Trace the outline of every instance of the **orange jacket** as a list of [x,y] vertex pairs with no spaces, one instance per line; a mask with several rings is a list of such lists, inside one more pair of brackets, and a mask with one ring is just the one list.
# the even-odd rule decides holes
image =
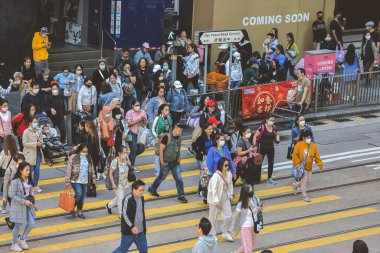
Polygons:
[[40,61],[47,60],[49,55],[47,49],[44,45],[45,42],[49,42],[49,40],[47,36],[46,37],[42,37],[40,33],[41,32],[35,32],[34,35],[32,42],[33,56],[34,61]]
[[300,141],[295,145],[292,158],[293,164],[297,167],[299,167],[302,162],[304,161],[307,154],[309,148],[309,154],[308,154],[305,166],[305,170],[310,171],[312,170],[312,166],[313,162],[314,159],[319,168],[323,169],[323,163],[320,157],[320,156],[319,152],[315,143],[311,142],[310,144],[310,148],[308,146],[304,141]]

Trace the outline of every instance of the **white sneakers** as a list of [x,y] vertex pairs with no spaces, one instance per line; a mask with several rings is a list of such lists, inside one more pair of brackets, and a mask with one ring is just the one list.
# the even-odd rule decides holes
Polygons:
[[230,234],[226,232],[225,232],[222,234],[223,238],[224,238],[230,242],[233,242],[234,240]]
[[306,196],[302,199],[306,202],[311,202],[311,198],[307,196]]
[[19,237],[18,236],[17,242],[20,247],[24,250],[30,249],[29,248],[29,246],[27,244],[25,239],[23,240]]
[[11,251],[18,252],[22,252],[23,251],[21,247],[20,247],[18,243],[15,243],[14,245],[13,243],[10,249]]
[[7,212],[6,208],[3,208],[1,205],[0,210],[1,214],[6,214]]

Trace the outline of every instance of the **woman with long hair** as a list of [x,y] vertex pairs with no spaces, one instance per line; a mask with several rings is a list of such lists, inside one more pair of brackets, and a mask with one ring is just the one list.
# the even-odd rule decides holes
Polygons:
[[199,89],[198,85],[199,73],[199,61],[200,59],[197,51],[197,47],[194,43],[190,43],[187,48],[188,55],[184,58],[184,65],[185,63],[184,72],[183,71],[184,78],[183,89],[187,92],[188,85],[191,81],[194,89]]
[[67,165],[65,181],[66,181],[66,189],[70,189],[71,186],[75,193],[75,203],[76,211],[71,211],[70,213],[73,218],[77,216],[82,219],[86,219],[82,212],[83,206],[86,190],[87,184],[96,184],[96,179],[94,167],[93,162],[89,153],[89,146],[86,144],[81,144],[76,148],[76,153],[69,157]]
[[[11,165],[12,158],[18,153],[17,147],[15,139],[13,135],[8,135],[4,137],[3,149],[0,154],[0,168],[4,169],[6,174],[8,170],[8,169]],[[0,185],[3,184],[3,204],[0,208],[0,212],[4,213],[6,212],[7,194],[8,190],[6,184],[9,184],[9,182],[6,182],[6,179],[4,174],[4,178],[0,178]]]
[[[18,167],[17,171],[13,179],[10,184],[9,195],[11,199],[10,214],[9,220],[14,223],[12,243],[11,250],[16,252],[20,252],[29,248],[26,242],[26,238],[31,231],[34,226],[36,217],[35,211],[39,210],[35,202],[34,193],[34,185],[33,180],[31,174],[31,168],[30,164],[26,162],[22,162]],[[19,236],[23,224],[27,224],[26,225],[21,236]]]
[[[45,101],[46,103],[47,113],[53,123],[53,127],[58,127],[60,134],[60,141],[63,143],[67,142],[66,141],[66,120],[65,122],[67,112],[66,112],[64,104],[64,97],[60,94],[59,93],[59,88],[58,84],[53,84],[51,87],[51,95],[46,96],[46,100]],[[70,100],[71,96],[70,98],[69,96],[69,102]]]
[[12,118],[11,113],[9,110],[9,104],[7,100],[4,99],[0,101],[0,152],[3,148],[3,144],[5,136],[12,134],[12,123],[11,125]]
[[68,110],[71,111],[76,111],[77,107],[77,102],[78,94],[81,88],[84,84],[84,81],[86,77],[84,74],[84,69],[82,65],[81,64],[77,64],[74,69],[74,81],[76,81],[71,84],[71,95],[69,96],[68,103]]
[[294,78],[292,79],[297,79],[297,75],[294,73],[294,69],[297,61],[297,58],[299,54],[299,50],[297,45],[294,40],[294,36],[293,33],[289,32],[291,33],[287,33],[287,41],[288,43],[286,47],[286,59],[287,57],[285,64],[285,74],[286,76],[289,70],[289,72],[290,76]]
[[252,185],[248,184],[244,184],[241,189],[238,203],[236,209],[236,213],[233,219],[232,226],[234,230],[234,236],[241,234],[241,240],[242,246],[238,250],[233,252],[237,253],[242,252],[252,252],[254,246],[256,241],[256,234],[254,230],[254,226],[255,220],[259,211],[262,211],[262,207],[260,201],[258,197],[254,195],[254,191]]
[[128,132],[129,134],[129,128],[125,118],[124,119],[123,113],[121,108],[116,107],[112,109],[112,116],[114,123],[113,134],[113,138],[115,143],[114,148],[115,146],[115,150],[117,150],[122,146],[127,146],[127,141],[126,143]]
[[355,51],[355,47],[352,43],[348,45],[344,60],[344,80],[346,85],[342,87],[346,91],[342,91],[341,94],[343,93],[343,99],[347,101],[349,101],[351,97],[353,101],[355,98],[353,91],[354,92],[353,88],[357,79],[357,77],[359,69],[359,58]]
[[41,149],[43,146],[43,139],[41,130],[38,127],[38,123],[36,118],[29,118],[29,127],[24,131],[22,139],[26,161],[30,165],[33,172],[33,176],[35,191],[39,192],[43,191],[38,187],[38,183],[40,175],[40,165],[42,158],[42,153]]
[[165,96],[165,88],[159,87],[157,90],[156,96],[152,98],[149,102],[148,107],[148,122],[151,127],[155,118],[159,113],[159,108],[161,105],[166,103]]
[[212,226],[211,230],[211,234],[216,238],[217,232],[217,219],[220,213],[223,220],[221,227],[222,232],[222,236],[229,241],[234,241],[232,237],[229,232],[230,224],[231,226],[232,215],[231,204],[233,197],[233,190],[232,175],[229,169],[231,165],[228,159],[223,157],[219,159],[217,166],[217,170],[211,178],[209,182],[208,188],[207,201],[209,205],[209,216]]
[[135,87],[137,100],[141,103],[147,96],[149,91],[151,90],[151,80],[149,72],[149,63],[147,59],[143,57],[139,60],[136,70],[136,80]]
[[123,199],[126,194],[126,191],[128,187],[128,174],[129,168],[131,164],[128,158],[127,147],[123,146],[119,146],[116,150],[117,157],[113,159],[110,165],[109,178],[116,196],[112,200],[110,203],[106,204],[106,209],[109,214],[112,214],[112,208],[117,206],[118,208],[119,218],[122,214],[122,205]]
[[117,98],[117,97],[116,93],[113,92],[111,87],[109,83],[105,82],[103,82],[101,86],[101,94],[99,94],[98,103],[98,105],[102,107],[105,106],[110,106],[111,101],[115,98]]
[[22,153],[23,149],[22,138],[24,132],[29,126],[29,119],[36,116],[36,108],[33,104],[29,104],[25,109],[24,111],[16,115],[12,120],[12,128],[14,129],[14,133],[17,137],[19,146],[19,149]]
[[90,147],[89,154],[93,162],[95,169],[97,173],[97,180],[99,180],[101,175],[102,175],[104,169],[103,164],[101,165],[99,164],[100,160],[103,155],[100,145],[99,137],[97,128],[94,122],[87,120],[89,121],[85,121],[85,130],[87,134],[87,145]]
[[100,141],[101,147],[106,157],[110,156],[109,155],[110,148],[113,147],[112,141],[114,124],[112,117],[112,113],[111,109],[107,106],[104,106],[102,110],[101,110],[97,119],[95,119],[95,123],[97,127],[98,133],[100,133]]

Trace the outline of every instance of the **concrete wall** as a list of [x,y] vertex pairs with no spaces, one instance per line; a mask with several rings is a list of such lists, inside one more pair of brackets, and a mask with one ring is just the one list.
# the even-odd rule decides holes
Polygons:
[[[331,20],[335,5],[335,0],[237,0],[233,1],[229,0],[194,0],[193,31],[204,30],[243,29],[247,30],[249,34],[251,43],[253,44],[253,49],[262,52],[262,45],[263,41],[266,37],[266,33],[270,32],[271,28],[275,27],[279,29],[279,38],[281,43],[286,45],[286,35],[289,31],[294,33],[296,42],[299,47],[301,52],[307,50],[311,49],[312,41],[312,33],[311,26],[315,19],[317,11],[324,10],[327,17],[327,21]],[[216,44],[212,48],[212,61],[215,61],[218,50]],[[264,24],[260,23],[261,16],[264,16]],[[265,21],[265,15],[267,20]]]

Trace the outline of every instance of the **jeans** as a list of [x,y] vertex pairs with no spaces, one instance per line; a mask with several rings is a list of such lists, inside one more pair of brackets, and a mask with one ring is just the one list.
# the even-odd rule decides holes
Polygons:
[[64,102],[64,106],[66,113],[68,110],[68,97],[65,97],[64,94],[64,89],[59,89],[59,93],[64,99],[63,98]]
[[0,137],[0,152],[3,150],[3,146],[4,138]]
[[83,208],[84,201],[85,197],[86,189],[87,184],[71,183],[71,185],[75,193],[75,205],[77,209],[77,211],[82,210]]
[[235,89],[240,87],[240,81],[239,80],[237,81],[231,81],[230,88],[231,89]]
[[137,235],[122,235],[121,239],[121,243],[119,247],[112,252],[115,253],[124,253],[128,252],[129,249],[133,242],[134,243],[135,243],[138,249],[139,253],[147,253],[148,251],[148,247],[145,233],[143,232],[142,232]]
[[36,61],[34,62],[35,66],[35,72],[38,78],[39,75],[41,75],[42,70],[47,69],[49,68],[48,61],[49,60],[44,60],[40,61]]
[[175,179],[177,191],[178,193],[178,198],[183,197],[184,197],[185,193],[184,192],[184,185],[181,174],[181,167],[179,163],[177,162],[169,162],[167,166],[161,167],[160,172],[158,176],[153,183],[150,188],[152,191],[156,192],[161,183],[165,180],[169,172],[170,171],[171,171],[174,179]]
[[159,156],[155,155],[154,159],[155,167],[155,172],[159,173],[161,167],[160,163],[160,159]]
[[171,111],[172,125],[174,126],[178,123],[180,123],[181,117],[183,113],[184,115],[184,112],[181,112]]
[[33,172],[33,174],[34,186],[38,186],[38,183],[40,175],[40,165],[42,158],[42,156],[40,148],[37,148],[37,152],[36,165],[31,166],[31,168]]
[[144,152],[145,148],[144,146],[140,145],[137,144],[137,134],[130,132],[132,137],[132,141],[130,142],[128,142],[128,144],[130,148],[129,160],[130,160],[132,166],[135,166],[135,163],[136,157]]
[[[35,220],[30,209],[30,207],[26,207],[27,209],[27,223],[22,235],[21,234],[20,239],[25,240],[28,234],[30,233],[34,226],[35,222]],[[13,234],[12,242],[13,244],[17,243],[18,236],[21,230],[21,228],[23,224],[21,223],[15,223],[12,234]]]
[[272,176],[273,172],[274,160],[274,156],[275,152],[274,147],[261,147],[260,145],[260,152],[259,152],[263,157],[263,161],[265,157],[266,154],[268,156],[267,161],[268,159],[268,178],[269,180]]

